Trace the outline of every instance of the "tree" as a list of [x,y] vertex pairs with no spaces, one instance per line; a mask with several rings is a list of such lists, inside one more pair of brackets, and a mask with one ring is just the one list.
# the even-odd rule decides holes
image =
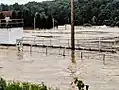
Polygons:
[[6,16],[2,13],[0,13],[0,19],[4,19],[5,17]]
[[46,24],[48,29],[52,28],[53,26],[52,18],[51,15],[50,15],[47,20],[47,24]]
[[[20,5],[17,3],[16,3],[12,5],[7,5],[1,4],[0,6],[0,10],[5,11],[5,10],[9,10],[14,11],[19,13],[15,14],[18,16],[16,17],[14,12],[13,14],[13,18],[22,18],[21,16],[21,12],[23,12],[24,26],[25,27],[33,27],[34,19],[34,15],[37,11],[39,14],[37,18],[36,26],[39,28],[48,28],[48,29],[53,27],[52,22],[53,17],[55,21],[55,26],[60,25],[68,24],[71,22],[70,15],[70,1],[68,0],[55,0],[53,1],[46,1],[38,3],[36,2],[30,2],[26,4]],[[75,0],[75,5],[74,3],[75,9],[75,25],[82,25],[86,23],[96,25],[103,25],[103,24],[111,26],[117,25],[119,21],[119,0]]]
[[16,11],[20,11],[21,10],[21,6],[17,3],[16,3],[12,5],[12,10]]
[[9,6],[4,4],[1,4],[0,6],[0,10],[4,11],[8,11],[9,10]]
[[18,11],[16,16],[18,20],[19,19],[22,19],[23,17],[23,12],[19,11]]
[[33,23],[34,18],[33,20],[34,17],[30,11],[31,10],[24,10],[23,13],[24,25],[24,27],[33,27],[33,26],[34,21]]
[[17,15],[15,11],[12,12],[12,17],[10,18],[15,19],[17,18]]
[[[6,18],[4,17],[6,16],[2,13],[0,13],[0,19],[2,19]],[[0,23],[5,23],[5,21],[3,20],[2,21],[0,20]],[[3,25],[5,24],[0,24],[1,27],[5,26]]]

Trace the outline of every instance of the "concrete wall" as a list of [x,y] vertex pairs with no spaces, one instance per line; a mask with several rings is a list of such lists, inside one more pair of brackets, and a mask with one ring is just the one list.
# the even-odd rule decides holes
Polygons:
[[0,44],[16,44],[16,39],[19,39],[23,37],[23,28],[0,28]]

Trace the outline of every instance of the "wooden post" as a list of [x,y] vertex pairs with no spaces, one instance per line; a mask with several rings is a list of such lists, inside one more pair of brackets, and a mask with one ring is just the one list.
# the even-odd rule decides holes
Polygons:
[[35,36],[34,39],[34,45],[36,44],[36,40],[35,42],[36,38]]
[[50,47],[51,45],[52,40],[50,38]]
[[114,41],[114,48],[116,45],[116,38]]
[[65,49],[67,48],[64,48],[63,52],[63,56],[65,56]]
[[32,51],[32,45],[31,43],[30,50],[30,54]]
[[59,55],[62,55],[60,53],[61,49],[59,47]]
[[20,47],[18,45],[18,50],[20,53]]
[[86,85],[86,90],[88,90],[89,89],[89,85]]
[[24,51],[24,47],[22,43],[22,51]]
[[48,47],[46,47],[46,54],[47,56],[48,48]]
[[77,46],[79,42],[78,41],[78,38],[77,41],[76,39],[77,43],[76,42]]
[[60,38],[59,40],[59,44],[61,47],[60,42]]
[[69,42],[69,38],[68,41],[68,47],[70,47]]
[[103,54],[103,64],[105,64],[105,54]]
[[23,45],[23,38],[22,37],[21,42],[22,52],[24,48]]
[[65,26],[65,31],[67,28],[66,27],[66,23]]
[[74,50],[75,50],[75,36],[74,33],[75,35],[74,28],[74,0],[71,0],[71,49]]
[[23,45],[22,41],[24,40],[18,39],[16,41],[16,46],[18,49],[18,51],[23,51]]
[[99,37],[99,53],[101,49],[101,37]]
[[78,40],[78,49],[80,45],[79,42],[79,38]]
[[42,45],[44,45],[44,37],[42,40]]
[[83,55],[82,51],[80,55],[81,59],[83,59]]

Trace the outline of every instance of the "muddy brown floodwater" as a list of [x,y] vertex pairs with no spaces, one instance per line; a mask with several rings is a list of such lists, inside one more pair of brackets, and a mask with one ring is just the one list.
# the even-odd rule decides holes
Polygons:
[[[26,47],[24,46],[23,52],[18,52],[17,48],[15,47],[6,47],[0,46],[0,76],[1,76],[8,80],[16,80],[36,83],[40,83],[43,82],[49,86],[53,87],[57,87],[61,90],[71,90],[71,82],[73,81],[73,77],[77,76],[79,79],[83,80],[85,84],[89,85],[89,90],[119,90],[119,54],[118,50],[117,53],[112,53],[114,54],[107,52],[103,53],[91,51],[75,51],[74,56],[70,50],[66,50],[58,48],[57,49],[49,48],[32,47],[32,52],[30,52],[30,47]],[[115,47],[119,47],[119,44],[117,39],[119,39],[118,37],[119,33],[118,28],[112,28],[96,29],[96,27],[92,28],[89,28],[77,27],[76,32],[76,39],[79,39],[79,42],[75,42],[86,47],[88,46],[85,43],[90,40],[93,40],[99,37],[104,37],[106,41],[102,41],[105,42],[100,45],[105,45],[109,47],[113,47],[113,40],[111,45],[110,43],[112,38],[116,43]],[[35,44],[39,43],[47,45],[48,44],[49,46],[49,44],[50,37],[55,41],[52,41],[52,44],[58,44],[59,46],[63,45],[66,46],[68,42],[62,40],[66,39],[64,38],[70,39],[70,29],[63,32],[61,31],[63,30],[48,31],[50,30],[37,30],[36,33],[29,33],[30,31],[27,30],[23,32],[25,37],[29,37],[34,36],[33,34],[35,34],[35,36],[37,36],[36,40],[44,39],[48,41],[42,43],[39,41]],[[98,47],[98,43],[97,46],[94,44],[96,43],[92,44],[91,44],[93,48]],[[54,40],[54,37],[52,38],[51,35],[54,36],[56,40]],[[84,39],[88,39],[85,41],[84,43]],[[42,38],[45,36],[47,38]],[[60,39],[60,42],[57,40]],[[107,42],[109,42],[109,46]],[[30,42],[25,42],[28,43]]]
[[72,77],[76,75],[77,77],[78,75],[79,79],[83,80],[86,85],[87,83],[90,87],[90,89],[88,90],[118,90],[119,86],[119,67],[118,54],[112,54],[108,53],[106,54],[105,63],[102,58],[103,58],[102,53],[94,52],[82,51],[83,55],[83,56],[82,60],[80,56],[81,51],[76,51],[74,56],[74,59],[71,58],[71,52],[70,50],[66,50],[65,53],[66,57],[62,56],[63,50],[61,49],[56,49],[48,48],[48,52],[46,55],[46,48],[39,48],[33,47],[33,49],[31,53],[29,52],[29,48],[31,47],[24,47],[24,51],[22,52],[18,52],[16,48],[17,47],[11,47],[5,48],[7,47],[0,46],[0,68],[0,76],[1,76],[8,80],[15,80],[32,82],[39,83],[43,82],[47,84],[48,86],[57,87],[61,89],[62,90],[70,90],[71,86],[70,85],[72,81]]

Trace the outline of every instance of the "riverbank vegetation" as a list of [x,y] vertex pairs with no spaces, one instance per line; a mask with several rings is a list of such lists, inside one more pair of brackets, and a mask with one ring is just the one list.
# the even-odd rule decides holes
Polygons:
[[[40,29],[47,28],[52,28],[53,26],[53,19],[54,17],[55,26],[59,25],[70,24],[70,0],[52,0],[54,1],[50,1],[38,2],[30,2],[23,5],[19,5],[18,3],[12,4],[14,5],[9,5],[1,4],[0,6],[0,10],[5,11],[10,10],[15,11],[19,11],[15,13],[14,14],[14,18],[18,18],[17,17],[25,19],[24,20],[24,27],[33,27],[34,16],[36,19],[36,23],[35,23],[37,28],[42,28]],[[103,24],[110,26],[119,26],[119,0],[74,0],[75,2],[75,25],[83,25],[87,23],[93,25],[105,25]],[[22,15],[21,17],[19,16],[21,13],[22,11]],[[0,13],[0,18],[3,17]]]
[[2,78],[0,78],[0,90],[53,90],[47,87],[47,86],[42,83],[43,84],[35,84],[23,82],[22,83],[20,82],[16,82],[12,81],[8,82]]
[[[7,81],[2,78],[0,78],[0,90],[61,90],[57,88],[55,89],[48,87],[43,83],[39,84],[35,84],[26,82],[20,82],[16,81],[18,82],[12,81]],[[79,80],[77,77],[73,79],[75,80],[70,84],[74,84],[73,83],[77,86],[78,90],[84,90],[84,87],[86,86],[86,88],[87,88],[87,85],[86,85],[84,85],[83,81]],[[89,89],[86,89],[87,90]]]

